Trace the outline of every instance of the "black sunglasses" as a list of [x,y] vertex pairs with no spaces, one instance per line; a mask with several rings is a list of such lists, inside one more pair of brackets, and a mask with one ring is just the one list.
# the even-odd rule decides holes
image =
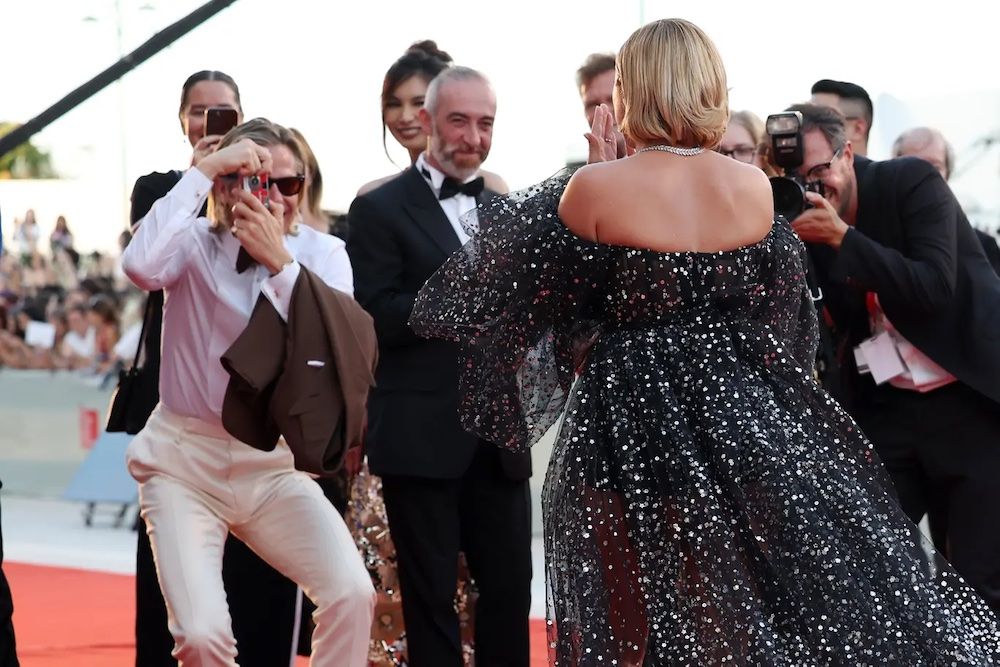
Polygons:
[[269,185],[276,186],[281,194],[285,196],[290,196],[298,194],[301,190],[304,183],[304,175],[295,175],[286,177],[274,178],[269,179]]
[[[305,178],[302,174],[284,177],[268,179],[269,186],[276,186],[281,194],[285,196],[290,196],[298,194],[301,191]],[[238,183],[240,178],[238,174],[229,174],[219,177],[227,182]]]

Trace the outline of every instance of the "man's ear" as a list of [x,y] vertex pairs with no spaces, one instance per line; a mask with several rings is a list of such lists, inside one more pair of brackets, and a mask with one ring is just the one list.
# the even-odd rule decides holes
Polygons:
[[854,157],[853,145],[850,140],[845,140],[843,151],[843,155],[846,161],[849,165],[853,165]]
[[426,136],[430,137],[432,132],[432,118],[430,113],[426,108],[422,107],[418,113],[418,118],[423,131]]

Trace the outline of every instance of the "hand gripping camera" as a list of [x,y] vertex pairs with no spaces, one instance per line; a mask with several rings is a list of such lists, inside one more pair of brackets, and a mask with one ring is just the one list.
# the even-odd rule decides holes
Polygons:
[[785,170],[786,176],[772,177],[770,181],[772,189],[775,213],[790,221],[796,218],[805,210],[813,207],[805,198],[805,192],[815,192],[825,197],[825,188],[820,180],[808,182],[796,171],[803,163],[803,140],[801,131],[802,117],[798,111],[768,115],[766,122],[766,131],[770,138],[773,162]]

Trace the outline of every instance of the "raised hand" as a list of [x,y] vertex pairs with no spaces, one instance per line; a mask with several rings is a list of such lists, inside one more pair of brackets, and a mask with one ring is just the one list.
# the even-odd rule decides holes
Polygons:
[[831,203],[817,193],[811,192],[806,192],[805,197],[814,206],[801,214],[791,223],[794,231],[803,242],[824,244],[839,249],[844,237],[850,228],[839,216]]
[[196,166],[204,158],[214,152],[219,142],[222,138],[222,135],[206,135],[199,140],[195,145],[191,161],[191,166]]
[[591,131],[584,135],[588,142],[589,147],[588,164],[592,164],[597,162],[610,161],[623,157],[629,154],[624,137],[615,124],[613,112],[607,105],[601,103],[595,110]]
[[266,148],[258,145],[248,138],[240,141],[213,152],[200,159],[195,167],[207,177],[214,180],[218,176],[236,174],[243,176],[262,173],[270,173],[272,166],[271,152]]
[[272,202],[266,207],[257,197],[241,189],[233,189],[238,201],[232,208],[233,217],[232,232],[239,242],[254,259],[267,268],[272,275],[279,272],[283,266],[292,260],[283,243],[284,231],[284,207],[280,203]]

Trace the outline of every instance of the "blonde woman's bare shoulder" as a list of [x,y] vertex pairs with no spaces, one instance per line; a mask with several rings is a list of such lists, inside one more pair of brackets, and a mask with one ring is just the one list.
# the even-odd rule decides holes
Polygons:
[[770,181],[766,173],[755,165],[740,163],[741,171],[741,184],[748,201],[752,202],[753,209],[761,218],[769,221],[773,220],[774,214],[773,196]]
[[740,203],[740,207],[753,219],[769,222],[773,217],[773,199],[770,183],[767,175],[755,165],[720,156],[715,165],[718,169],[716,176],[720,184],[725,184]]
[[597,231],[598,207],[606,179],[607,165],[602,163],[583,166],[576,171],[568,182],[560,200],[559,215],[566,227],[579,237],[592,241],[597,241]]
[[496,173],[485,170],[481,170],[480,174],[483,176],[485,185],[486,188],[494,192],[501,194],[507,194],[510,192],[510,188],[503,178]]
[[401,173],[392,174],[376,179],[365,184],[359,188],[356,196],[361,196],[398,177]]

